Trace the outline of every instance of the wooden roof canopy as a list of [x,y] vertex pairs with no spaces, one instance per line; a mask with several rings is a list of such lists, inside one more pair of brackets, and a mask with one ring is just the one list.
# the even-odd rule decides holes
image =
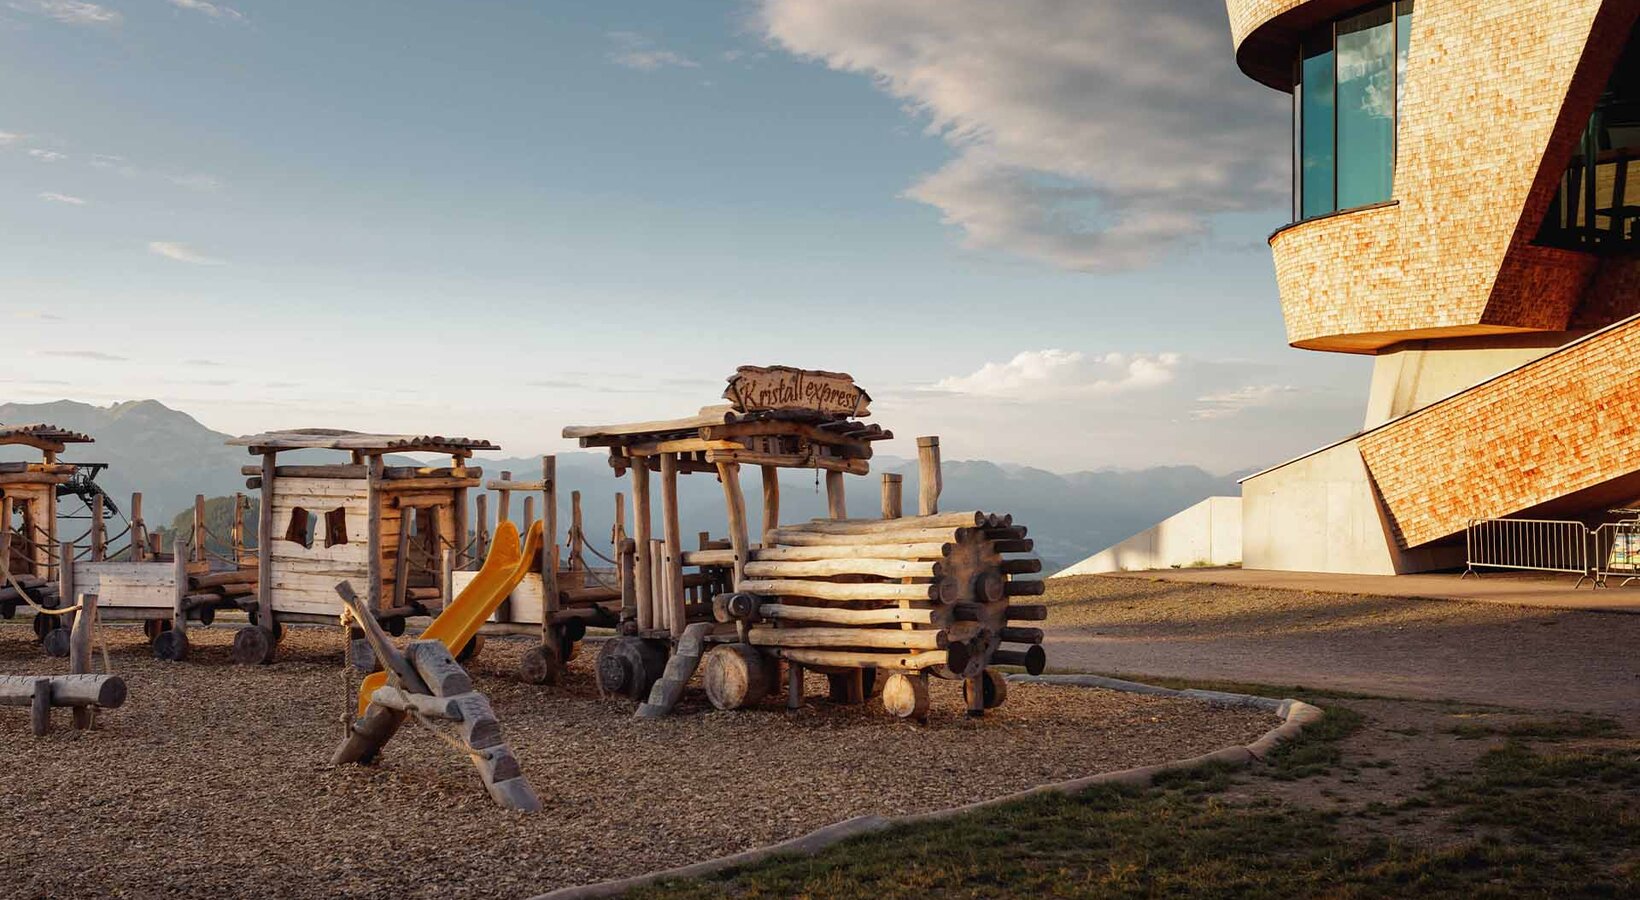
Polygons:
[[0,425],[0,445],[20,445],[33,447],[46,452],[56,453],[63,452],[68,443],[93,443],[93,438],[86,434],[73,431],[50,424],[37,423],[22,425]]
[[578,439],[581,447],[609,447],[611,464],[619,473],[639,462],[658,470],[660,454],[678,453],[680,471],[715,471],[719,462],[790,468],[819,468],[861,475],[868,474],[872,442],[893,438],[893,434],[877,425],[857,421],[869,414],[870,396],[847,374],[778,366],[764,367],[742,366],[730,378],[723,396],[730,403],[701,408],[696,415],[678,419],[602,425],[565,427],[562,437]]
[[251,454],[259,455],[299,449],[324,449],[348,451],[365,456],[407,452],[432,452],[465,458],[480,450],[500,450],[499,446],[485,440],[435,435],[375,434],[332,429],[308,428],[268,432],[231,439],[227,444],[248,447]]

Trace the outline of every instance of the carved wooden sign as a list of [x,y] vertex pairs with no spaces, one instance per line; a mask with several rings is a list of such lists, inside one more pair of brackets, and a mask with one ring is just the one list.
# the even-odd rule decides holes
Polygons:
[[870,395],[854,384],[852,377],[846,374],[781,366],[760,367],[743,365],[729,381],[723,396],[732,403],[739,412],[780,411],[810,411],[833,415],[864,417],[869,415]]

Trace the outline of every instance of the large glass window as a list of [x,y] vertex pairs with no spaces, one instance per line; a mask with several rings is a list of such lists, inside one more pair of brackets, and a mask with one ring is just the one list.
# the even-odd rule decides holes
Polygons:
[[1598,100],[1542,224],[1537,241],[1545,245],[1604,254],[1633,255],[1640,252],[1640,25],[1634,26],[1625,49]]
[[1335,142],[1334,81],[1335,61],[1330,33],[1326,41],[1306,42],[1301,64],[1300,139],[1299,219],[1328,213],[1336,209],[1334,152]]
[[1397,113],[1406,63],[1413,3],[1409,0],[1386,3],[1329,24],[1306,35],[1301,44],[1295,82],[1295,218],[1303,219],[1390,200],[1395,161]]

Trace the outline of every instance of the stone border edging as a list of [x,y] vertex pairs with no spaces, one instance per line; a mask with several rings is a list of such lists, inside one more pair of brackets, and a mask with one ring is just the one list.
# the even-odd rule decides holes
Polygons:
[[942,820],[1045,793],[1074,794],[1099,784],[1144,787],[1161,774],[1192,769],[1217,763],[1239,768],[1264,759],[1278,746],[1295,738],[1305,727],[1323,717],[1322,709],[1295,699],[1280,700],[1250,695],[1192,689],[1177,690],[1135,682],[1090,675],[1008,675],[1008,681],[1016,683],[1079,686],[1196,700],[1214,705],[1246,707],[1273,712],[1284,720],[1250,744],[1228,747],[1196,757],[1110,772],[1049,784],[941,810],[891,817],[874,814],[862,815],[827,825],[786,841],[696,863],[620,879],[557,889],[534,897],[529,900],[584,900],[614,896],[663,880],[695,878],[781,855],[811,856],[850,837],[885,830],[894,826]]

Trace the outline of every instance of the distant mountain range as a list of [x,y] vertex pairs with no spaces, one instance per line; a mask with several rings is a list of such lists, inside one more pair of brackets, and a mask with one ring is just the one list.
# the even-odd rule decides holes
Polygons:
[[[949,459],[945,461],[941,508],[1008,512],[1027,526],[1048,571],[1072,564],[1208,496],[1239,493],[1234,476],[1214,476],[1192,465],[1058,474],[1022,466]],[[104,408],[67,400],[37,404],[0,404],[0,424],[47,422],[91,434],[94,444],[68,448],[66,461],[110,463],[96,481],[123,507],[133,489],[144,492],[145,514],[151,527],[165,524],[190,505],[196,492],[217,497],[246,489],[239,468],[253,461],[243,448],[225,445],[230,436],[207,428],[190,416],[152,400],[124,402]],[[558,455],[562,527],[568,528],[570,491],[582,491],[586,533],[593,546],[607,553],[615,492],[628,490],[628,479],[615,479],[604,452],[567,452]],[[721,488],[712,476],[697,474],[682,477],[678,494],[687,547],[703,529],[721,537],[726,529]],[[848,478],[848,507],[854,516],[876,516],[880,507],[877,473],[901,472],[909,512],[915,512],[916,463],[883,455],[874,459],[871,478]],[[787,470],[781,477],[782,520],[793,521],[825,514],[825,494],[812,473]],[[540,458],[480,458],[474,460],[491,478],[508,469],[518,481],[539,477]],[[755,472],[745,473],[744,487],[756,522],[759,488]],[[314,451],[292,455],[292,461],[317,462],[335,455]],[[514,500],[513,519],[522,519],[522,500]],[[13,449],[0,458],[27,458]]]

